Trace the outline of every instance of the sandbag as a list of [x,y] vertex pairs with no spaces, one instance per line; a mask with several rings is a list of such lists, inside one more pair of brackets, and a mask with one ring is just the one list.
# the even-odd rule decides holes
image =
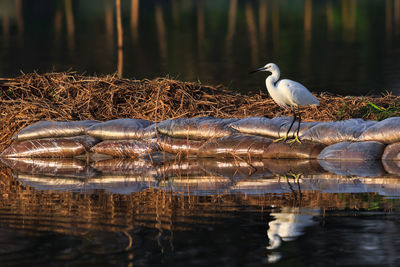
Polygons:
[[270,145],[267,150],[263,155],[264,158],[287,159],[316,159],[319,154],[325,147],[325,145],[321,143],[316,143],[305,141],[303,141],[300,143],[287,144],[286,142],[275,142]]
[[161,122],[157,124],[157,129],[159,133],[176,138],[178,138],[198,140],[222,137],[232,135],[235,131],[231,128],[226,125],[238,120],[239,119],[219,119],[211,117],[197,117],[195,118],[183,118],[167,120]]
[[385,146],[385,145],[379,142],[373,141],[368,141],[364,142],[343,142],[328,146],[322,150],[317,159],[326,160],[338,160],[357,161],[361,161],[374,160],[381,159]]
[[320,142],[328,145],[346,141],[356,141],[361,134],[367,129],[377,123],[374,121],[365,121],[361,119],[350,119],[343,121],[327,122],[323,122],[319,123],[305,132],[302,136],[300,134],[301,140],[308,140],[314,142]]
[[159,151],[159,147],[155,142],[151,142],[135,140],[131,139],[132,140],[106,140],[99,143],[91,148],[91,152],[102,154],[110,155],[114,157],[137,157],[142,155],[149,154],[156,151]]
[[380,160],[357,160],[359,161],[343,159],[345,160],[324,160],[318,159],[319,164],[327,171],[333,173],[340,175],[347,176],[351,176],[372,177],[376,177],[385,174],[383,167]]
[[199,150],[198,155],[204,157],[257,157],[262,158],[267,151],[269,146],[273,142],[269,138],[258,136],[247,135],[239,134],[238,134],[210,140],[203,145]]
[[382,156],[382,160],[392,160],[396,161],[400,160],[400,143],[394,143],[386,146]]
[[189,155],[187,156],[193,155],[197,155],[200,147],[206,142],[203,140],[192,140],[180,138],[174,138],[159,134],[157,142],[163,152],[164,151],[170,153],[184,155],[182,156]]
[[377,141],[388,144],[394,143],[400,141],[400,117],[392,117],[376,123],[372,126],[367,129],[359,136],[358,141]]
[[51,138],[28,140],[23,141],[16,143],[14,143],[6,149],[0,154],[0,158],[42,157],[45,158],[52,157],[61,158],[77,156],[89,151],[91,147],[95,145],[98,141],[98,139],[88,136],[79,136],[77,137],[73,137]]
[[23,129],[11,138],[14,140],[20,141],[44,138],[69,137],[74,136],[84,135],[87,128],[96,124],[100,123],[99,121],[87,120],[81,121],[41,121],[33,124]]
[[382,159],[382,164],[386,172],[390,174],[394,175],[397,177],[399,176],[400,172],[400,161],[398,160],[388,160]]
[[132,119],[127,118],[121,119],[111,120],[99,123],[90,127],[86,130],[86,134],[103,140],[115,140],[138,139],[147,139],[151,138],[155,136],[156,132],[154,124],[150,121],[139,119]]
[[[275,138],[279,138],[285,136],[290,125],[293,119],[292,117],[279,117],[270,119],[263,117],[250,117],[229,124],[230,127],[241,133],[267,136]],[[319,122],[303,122],[300,124],[299,137],[306,131],[317,124]],[[289,137],[296,133],[298,125],[298,120],[293,125],[291,130],[288,135]]]

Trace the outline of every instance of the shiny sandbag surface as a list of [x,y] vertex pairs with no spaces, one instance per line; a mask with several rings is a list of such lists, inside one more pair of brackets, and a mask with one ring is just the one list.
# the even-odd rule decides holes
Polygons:
[[374,141],[367,141],[365,142],[343,142],[331,145],[323,149],[319,155],[317,159],[326,160],[353,160],[358,161],[375,160],[380,159],[386,146],[382,143]]
[[98,139],[88,136],[79,136],[75,137],[51,138],[27,140],[16,143],[14,143],[6,149],[0,154],[0,158],[42,157],[44,158],[49,157],[56,157],[60,158],[77,156],[89,151],[89,149],[97,143]]
[[195,118],[183,118],[167,120],[161,122],[157,124],[157,129],[159,133],[169,136],[177,138],[187,138],[195,140],[208,139],[213,138],[217,138],[231,135],[236,131],[227,125],[239,119],[221,119],[210,117],[197,117]]
[[83,135],[88,127],[92,126],[100,122],[99,121],[89,120],[85,120],[81,121],[40,121],[33,124],[23,129],[11,138],[18,141],[37,139],[46,138],[67,137]]
[[346,141],[354,141],[358,140],[359,136],[367,129],[374,126],[377,123],[374,121],[365,121],[361,119],[350,119],[345,121],[325,122],[321,122],[316,125],[308,130],[302,135],[300,135],[302,140],[306,140],[314,142],[320,142],[328,145]]
[[247,135],[239,134],[229,136],[210,140],[203,145],[199,150],[198,155],[204,157],[237,157],[235,156],[244,157],[257,157],[262,158],[267,151],[269,146],[273,142],[269,138],[258,136]]
[[392,160],[396,161],[400,160],[400,143],[392,143],[394,144],[387,145],[385,148],[384,152],[382,156],[382,160]]
[[[259,135],[267,136],[275,138],[279,138],[285,136],[290,125],[293,119],[292,117],[279,117],[271,119],[263,117],[249,117],[229,124],[230,127],[236,130],[241,133]],[[299,137],[306,131],[317,124],[319,122],[303,122],[300,124]],[[291,130],[287,136],[292,136],[297,130],[298,124],[297,120],[293,125]]]
[[160,134],[157,139],[157,142],[161,149],[163,151],[175,154],[188,155],[197,155],[201,146],[206,142],[203,140],[191,140],[187,138],[175,138],[168,136],[167,136]]
[[156,151],[159,151],[159,147],[155,142],[134,140],[133,138],[129,140],[106,140],[99,143],[91,148],[91,152],[108,155],[115,157],[136,157],[142,155],[149,154]]
[[372,126],[367,129],[359,136],[358,141],[379,141],[383,143],[389,144],[394,143],[400,141],[400,117],[392,117],[376,123]]
[[267,151],[263,155],[264,158],[287,159],[316,159],[320,152],[325,148],[325,144],[314,142],[303,141],[300,143],[295,142],[291,144],[284,142],[274,142],[269,146]]
[[146,139],[154,137],[156,132],[155,127],[151,121],[139,119],[132,119],[127,118],[121,119],[111,120],[99,123],[90,127],[86,130],[86,134],[103,140],[113,140],[136,139]]

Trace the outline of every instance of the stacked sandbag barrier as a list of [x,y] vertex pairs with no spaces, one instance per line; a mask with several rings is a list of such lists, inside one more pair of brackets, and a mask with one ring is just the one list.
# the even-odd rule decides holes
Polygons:
[[95,155],[102,155],[110,157],[136,157],[159,150],[157,143],[153,138],[156,136],[156,131],[153,127],[153,122],[139,119],[118,119],[104,122],[96,121],[74,121],[70,122],[42,121],[31,125],[18,132],[13,138],[14,142],[5,150],[0,155],[1,158],[68,158],[84,156],[89,157]]
[[[102,122],[98,121],[81,121],[67,122],[41,121],[24,128],[13,137],[13,143],[1,153],[0,158],[72,158],[85,156],[90,159],[98,156],[112,158],[135,158],[155,155],[160,152],[185,157],[198,157],[239,158],[246,161],[252,158],[288,159],[312,159],[338,161],[342,160],[351,161],[367,161],[381,159],[388,161],[400,160],[400,117],[394,117],[378,122],[359,119],[331,122],[302,122],[299,133],[302,143],[273,142],[276,138],[284,137],[291,123],[291,117],[279,117],[271,119],[260,117],[222,119],[209,117],[171,119],[155,123],[151,121],[139,119],[119,119]],[[293,136],[297,128],[297,121],[289,134],[289,139]]]

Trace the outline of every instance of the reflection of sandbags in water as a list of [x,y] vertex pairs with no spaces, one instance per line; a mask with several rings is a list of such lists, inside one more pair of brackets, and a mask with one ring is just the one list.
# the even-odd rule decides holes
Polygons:
[[91,163],[91,167],[104,174],[144,174],[149,172],[153,167],[151,162],[141,159],[110,159],[106,160],[98,161]]
[[157,182],[152,176],[132,175],[101,175],[86,179],[68,178],[62,178],[33,174],[19,173],[14,175],[16,179],[20,180],[24,185],[33,187],[40,190],[74,191],[78,192],[94,190],[106,190],[112,193],[127,194],[140,191],[149,188],[156,188]]
[[287,144],[286,142],[275,142],[270,145],[267,151],[263,154],[264,158],[288,159],[315,159],[323,149],[324,149],[325,145],[321,143],[315,143],[304,141],[300,143]]
[[231,192],[253,195],[257,194],[274,193],[294,193],[297,191],[303,191],[310,190],[311,188],[302,184],[303,178],[298,179],[294,176],[289,174],[290,175],[282,176],[281,175],[270,177],[271,178],[253,179],[254,178],[240,180],[231,187]]
[[179,193],[180,192],[189,192],[194,195],[203,194],[213,194],[221,192],[230,186],[232,182],[231,179],[210,174],[205,170],[202,167],[201,161],[192,159],[176,162],[167,162],[163,165],[158,167],[154,173],[153,176],[159,180],[159,188]]
[[197,155],[200,147],[206,142],[202,140],[192,140],[181,138],[174,138],[160,134],[158,137],[158,143],[162,151],[163,151],[175,154],[188,155]]
[[374,160],[381,159],[385,146],[385,145],[379,142],[373,141],[368,141],[364,142],[343,142],[331,145],[322,150],[317,159],[330,160],[353,160],[357,161]]
[[274,176],[275,174],[282,175],[299,174],[306,175],[320,173],[325,171],[319,164],[317,160],[313,159],[314,160],[306,159],[269,159],[263,161],[265,168],[269,169]]
[[341,175],[349,176],[354,175],[365,177],[374,177],[379,176],[385,174],[382,164],[380,160],[359,161],[339,160],[318,160],[319,163],[326,171]]
[[228,178],[209,175],[193,175],[191,176],[181,176],[169,177],[168,179],[164,179],[159,182],[159,188],[171,191],[175,193],[190,193],[190,195],[204,195],[217,194],[222,193],[227,191],[232,184],[232,180]]
[[151,142],[135,140],[109,140],[103,141],[91,148],[91,151],[97,153],[101,154],[110,155],[114,157],[136,157],[154,152],[159,151],[159,147],[155,142]]
[[22,182],[25,186],[29,186],[33,187],[38,190],[48,190],[67,191],[77,191],[81,192],[85,187],[86,179],[70,178],[64,178],[66,177],[61,178],[36,174],[19,173],[12,175],[17,179]]
[[309,179],[303,179],[302,182],[310,186],[312,190],[316,190],[325,193],[364,193],[375,192],[382,196],[400,196],[400,181],[398,178],[382,177],[333,177],[332,175],[325,177],[319,177],[319,176]]
[[[270,137],[277,138],[285,136],[288,129],[293,119],[294,118],[288,117],[279,117],[270,119],[263,117],[252,117],[248,118],[242,119],[236,122],[231,123],[229,126],[239,132],[247,134],[261,135]],[[317,124],[317,122],[303,122],[300,126],[299,136],[300,136],[307,130]],[[289,136],[293,135],[297,129],[297,123],[296,121],[288,135]]]
[[246,161],[234,159],[221,159],[203,158],[199,158],[198,160],[203,169],[208,173],[214,175],[229,178],[236,181],[245,178],[254,178],[267,177],[272,175],[264,166],[264,162],[259,160],[253,161]]
[[221,119],[210,117],[197,117],[195,118],[183,118],[166,120],[161,122],[157,124],[157,130],[162,134],[177,138],[190,139],[197,140],[222,137],[231,135],[235,131],[228,126],[228,124],[238,120],[239,119]]
[[130,194],[130,193],[142,191],[149,188],[156,188],[158,183],[153,177],[146,174],[103,174],[98,176],[91,178],[87,181],[85,185],[85,189],[91,189],[96,190],[100,189],[105,190],[111,193],[122,194]]
[[363,132],[359,137],[358,141],[379,141],[383,143],[389,144],[394,143],[400,141],[400,117],[392,117],[376,123],[372,126]]
[[200,164],[198,160],[190,159],[180,161],[174,161],[166,162],[160,166],[159,166],[154,170],[153,174],[156,178],[161,179],[167,179],[170,177],[180,177],[201,176],[205,176],[209,174],[205,171],[204,171]]
[[246,135],[240,134],[237,134],[229,136],[210,140],[201,147],[199,151],[199,156],[206,157],[255,157],[262,158],[265,153],[267,153],[269,145],[273,142],[271,139],[259,136]]
[[93,137],[87,136],[79,136],[77,137],[51,138],[28,140],[22,141],[18,143],[14,143],[1,153],[0,157],[9,158],[34,157],[55,157],[53,158],[71,157],[80,155],[88,151],[93,146],[99,141]]
[[84,135],[87,128],[95,124],[99,123],[98,121],[88,120],[81,121],[41,121],[30,125],[14,135],[12,139],[17,141],[28,140],[43,138],[47,138],[66,137]]
[[301,137],[302,140],[307,140],[315,142],[320,142],[328,145],[345,141],[353,141],[357,140],[360,135],[367,129],[372,126],[377,122],[373,121],[365,121],[361,119],[351,119],[343,121],[327,122],[323,122],[319,123],[310,129],[305,132]]
[[33,158],[5,158],[0,160],[5,164],[11,168],[14,173],[23,173],[38,174],[47,176],[62,177],[70,177],[85,178],[90,177],[96,174],[94,170],[86,166],[85,162],[75,159],[51,159],[45,158],[41,159]]
[[119,119],[111,120],[99,123],[90,127],[86,130],[86,134],[104,140],[113,140],[136,139],[146,139],[151,138],[155,136],[155,128],[153,122],[145,120],[139,119],[130,119],[127,118],[123,119]]

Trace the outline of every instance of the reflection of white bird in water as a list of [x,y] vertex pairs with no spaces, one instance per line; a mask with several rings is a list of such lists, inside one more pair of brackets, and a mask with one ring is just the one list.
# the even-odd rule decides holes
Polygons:
[[298,123],[297,133],[294,140],[288,142],[290,143],[295,142],[300,142],[299,137],[299,132],[300,128],[301,118],[299,110],[299,106],[312,105],[319,105],[319,101],[310,93],[306,87],[299,83],[288,79],[278,80],[280,76],[280,69],[276,64],[272,63],[268,63],[263,67],[257,69],[249,73],[254,73],[260,71],[268,71],[272,74],[266,78],[266,86],[269,93],[273,100],[280,106],[286,108],[291,105],[293,112],[293,119],[289,128],[285,136],[274,141],[286,140],[291,129],[293,125],[297,118],[296,113],[295,107],[297,107]]
[[303,234],[305,228],[313,225],[316,223],[312,217],[319,215],[319,211],[314,210],[294,208],[285,207],[279,212],[270,214],[275,219],[269,222],[269,228],[267,233],[269,240],[269,246],[266,247],[270,250],[279,248],[283,240],[284,241],[291,241],[295,239]]

